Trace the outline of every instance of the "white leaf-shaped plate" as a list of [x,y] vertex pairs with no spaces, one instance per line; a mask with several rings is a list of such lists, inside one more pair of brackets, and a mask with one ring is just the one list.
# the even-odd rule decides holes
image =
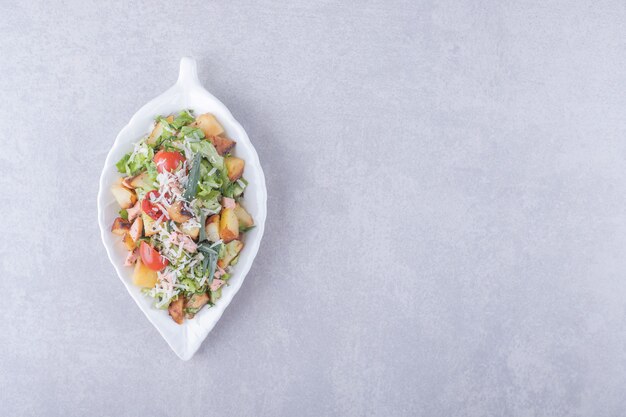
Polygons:
[[[221,102],[202,87],[198,79],[195,59],[186,57],[181,59],[179,77],[177,83],[164,93],[143,106],[119,133],[107,157],[100,179],[98,199],[98,220],[101,232],[101,236],[109,257],[126,289],[149,320],[156,328],[176,354],[183,360],[190,359],[213,328],[241,286],[256,256],[264,230],[267,195],[264,176],[257,154],[244,129]],[[208,112],[213,113],[223,126],[228,136],[237,142],[234,154],[245,160],[245,177],[250,183],[245,193],[244,205],[255,220],[256,227],[244,235],[244,246],[228,286],[223,288],[222,295],[214,307],[202,309],[192,320],[185,320],[184,325],[178,325],[171,319],[166,311],[153,308],[151,299],[143,295],[138,287],[134,286],[131,281],[133,267],[123,267],[126,251],[118,236],[111,234],[110,228],[118,213],[119,207],[110,191],[111,184],[120,176],[114,164],[126,153],[132,150],[132,144],[149,131],[156,115],[166,115],[183,109],[193,109],[196,115]]]

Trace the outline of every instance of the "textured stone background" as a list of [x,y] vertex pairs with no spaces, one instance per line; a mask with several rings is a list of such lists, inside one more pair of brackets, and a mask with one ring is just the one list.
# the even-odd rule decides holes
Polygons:
[[[618,416],[626,410],[626,161],[626,7],[624,1],[370,1],[274,2],[141,2],[132,7],[122,2],[3,2],[0,23],[1,216],[0,265],[0,415],[93,416],[233,415],[238,416]],[[174,83],[180,56],[196,56],[203,83],[231,109],[255,143],[266,173],[269,196],[267,231],[259,255],[241,291],[193,360],[180,362],[130,299],[107,260],[96,222],[96,194],[100,170],[114,137],[136,109]]]

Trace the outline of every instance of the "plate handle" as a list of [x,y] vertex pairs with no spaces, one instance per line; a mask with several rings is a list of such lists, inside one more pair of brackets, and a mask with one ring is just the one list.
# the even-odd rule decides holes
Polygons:
[[197,72],[197,67],[196,60],[190,57],[183,57],[180,62],[179,77],[178,75],[177,85],[184,87],[182,88],[201,85],[200,84]]

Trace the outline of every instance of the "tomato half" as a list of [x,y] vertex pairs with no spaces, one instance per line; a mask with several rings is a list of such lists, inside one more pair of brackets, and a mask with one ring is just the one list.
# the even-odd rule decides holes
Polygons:
[[153,159],[156,165],[158,172],[162,173],[166,171],[171,172],[176,169],[186,160],[183,155],[177,152],[171,152],[162,150],[162,151],[157,152]]
[[160,271],[166,267],[169,263],[169,261],[161,256],[160,253],[147,243],[142,240],[139,250],[142,262],[150,269],[156,271]]
[[157,190],[152,190],[146,194],[141,204],[142,211],[152,218],[156,220],[160,218],[163,213],[162,213],[161,209],[150,201],[151,197],[156,198],[161,197]]

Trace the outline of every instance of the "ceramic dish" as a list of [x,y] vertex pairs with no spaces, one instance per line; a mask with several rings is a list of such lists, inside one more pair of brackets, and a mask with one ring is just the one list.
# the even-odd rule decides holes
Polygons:
[[[244,129],[221,102],[203,88],[198,79],[195,59],[186,57],[181,60],[178,80],[174,86],[142,107],[118,134],[107,156],[100,180],[98,198],[98,221],[103,242],[109,258],[122,282],[135,302],[177,355],[184,360],[190,359],[219,320],[241,286],[257,253],[264,230],[267,196],[264,176],[257,154]],[[110,187],[120,176],[114,164],[126,153],[132,149],[132,144],[142,136],[149,132],[154,120],[155,116],[173,113],[185,108],[194,110],[195,114],[213,113],[223,126],[228,136],[237,142],[234,154],[246,161],[245,175],[249,183],[244,196],[245,206],[255,220],[256,227],[245,234],[245,246],[239,257],[238,263],[229,282],[229,286],[223,288],[221,300],[212,307],[202,309],[193,320],[187,320],[181,325],[176,324],[168,315],[167,310],[159,310],[152,307],[152,300],[141,293],[141,289],[132,284],[131,279],[133,268],[123,267],[127,251],[120,242],[120,238],[110,232],[112,222],[118,215],[119,207],[110,191]]]

